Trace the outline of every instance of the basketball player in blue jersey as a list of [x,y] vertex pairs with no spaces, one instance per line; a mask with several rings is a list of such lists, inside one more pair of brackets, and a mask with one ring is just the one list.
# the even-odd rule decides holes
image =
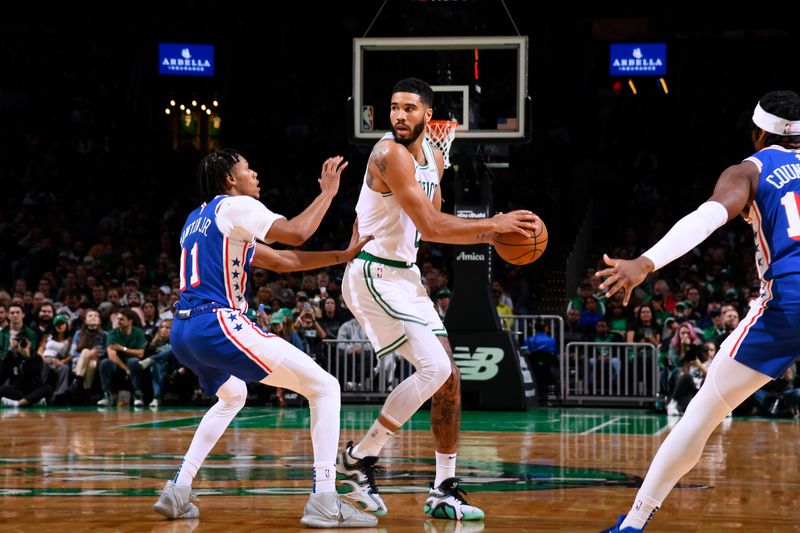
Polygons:
[[341,173],[346,166],[341,157],[328,159],[323,165],[320,183],[322,194],[302,213],[290,221],[274,213],[258,201],[260,188],[257,174],[239,152],[225,149],[207,155],[197,168],[201,191],[206,202],[190,214],[181,233],[180,300],[177,304],[170,339],[175,356],[195,373],[205,391],[218,397],[218,401],[203,417],[174,479],[167,482],[153,510],[168,518],[196,518],[200,510],[190,501],[192,481],[201,465],[238,411],[244,406],[247,394],[246,381],[255,381],[296,391],[308,399],[311,412],[311,434],[314,457],[314,486],[300,522],[309,527],[367,527],[377,524],[376,518],[340,500],[335,491],[335,465],[339,433],[340,390],[337,380],[321,368],[307,355],[279,337],[264,331],[245,315],[248,308],[247,283],[251,265],[280,272],[310,270],[351,260],[369,239],[352,240],[347,250],[319,252],[275,250],[257,241],[300,244],[315,231],[337,190]]
[[423,511],[433,517],[457,520],[480,520],[484,515],[482,510],[466,502],[455,475],[461,412],[460,375],[454,362],[444,326],[422,284],[420,272],[415,263],[420,239],[444,243],[491,243],[495,233],[518,232],[527,236],[541,227],[537,217],[529,211],[516,211],[486,219],[465,219],[440,212],[442,200],[439,184],[443,173],[443,156],[425,137],[425,128],[432,115],[433,90],[422,80],[411,78],[399,81],[392,90],[390,113],[392,128],[372,149],[356,209],[359,234],[375,236],[357,257],[347,265],[342,287],[345,302],[363,327],[379,358],[395,351],[415,367],[415,372],[395,388],[387,398],[379,416],[357,445],[348,443],[337,464],[341,492],[364,509],[380,516],[388,512],[375,483],[374,471],[379,454],[391,436],[432,396],[431,426],[435,448],[436,474]]
[[623,290],[626,305],[632,291],[651,271],[658,270],[697,246],[717,229],[740,214],[752,225],[761,290],[759,297],[751,303],[749,313],[723,343],[713,361],[703,385],[688,407],[683,417],[661,445],[628,514],[620,516],[616,524],[605,532],[635,533],[642,530],[679,479],[696,464],[711,433],[734,408],[769,381],[783,375],[800,355],[800,96],[790,91],[775,91],[765,95],[756,106],[753,115],[752,139],[757,152],[740,163],[725,170],[718,179],[712,197],[695,211],[682,219],[652,248],[635,260],[604,259],[610,268],[598,272],[596,276],[607,277],[599,287],[607,290],[607,297]]

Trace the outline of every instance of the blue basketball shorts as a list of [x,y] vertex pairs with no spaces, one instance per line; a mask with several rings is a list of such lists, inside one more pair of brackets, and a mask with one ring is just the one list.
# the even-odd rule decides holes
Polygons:
[[247,318],[241,311],[227,308],[219,308],[212,311],[199,314],[186,319],[175,319],[171,331],[170,339],[173,351],[179,362],[192,370],[197,376],[204,391],[212,395],[233,375],[247,382],[259,382],[266,378],[283,358],[293,353],[297,349],[282,338],[261,329],[258,325]]
[[774,378],[780,378],[800,355],[800,290],[796,276],[771,280],[763,285],[761,295],[751,302],[749,312],[722,344],[717,357],[723,356],[730,357],[755,370]]

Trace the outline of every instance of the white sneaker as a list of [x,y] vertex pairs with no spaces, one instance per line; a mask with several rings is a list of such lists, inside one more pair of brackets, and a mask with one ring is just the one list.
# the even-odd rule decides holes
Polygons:
[[4,407],[17,407],[19,406],[19,402],[5,397],[1,397],[0,400],[0,404]]
[[305,527],[320,528],[347,528],[370,527],[377,525],[378,521],[376,517],[359,510],[351,504],[341,500],[336,492],[325,492],[327,493],[311,494],[305,506],[301,522]]
[[154,398],[150,403],[149,406],[151,409],[155,409],[159,408],[160,404],[160,402],[158,398]]
[[424,506],[424,512],[431,517],[444,519],[469,521],[470,520],[482,520],[484,517],[484,512],[480,509],[470,504],[464,499],[465,493],[458,485],[460,478],[453,477],[444,480],[437,488],[431,488],[427,499]]
[[353,441],[350,441],[340,455],[336,467],[338,485],[337,490],[344,499],[358,506],[363,510],[379,516],[387,515],[387,508],[380,495],[375,480],[376,463],[379,457],[368,456],[358,460],[352,456]]
[[190,500],[198,500],[191,493],[191,486],[183,485],[176,485],[171,481],[167,481],[161,494],[158,500],[152,507],[153,511],[169,519],[185,519],[198,518],[200,513],[198,508]]
[[142,393],[138,392],[134,394],[134,401],[133,403],[134,407],[142,407],[145,405],[143,400]]
[[103,397],[98,401],[96,405],[98,406],[105,407],[111,406],[115,403],[114,402],[112,395],[109,393],[105,393]]

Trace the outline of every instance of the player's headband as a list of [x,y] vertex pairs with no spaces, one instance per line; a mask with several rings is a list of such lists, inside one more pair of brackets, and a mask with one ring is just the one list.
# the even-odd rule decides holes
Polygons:
[[755,108],[752,118],[754,124],[766,132],[781,136],[787,136],[800,135],[800,121],[790,121],[767,112],[758,103]]

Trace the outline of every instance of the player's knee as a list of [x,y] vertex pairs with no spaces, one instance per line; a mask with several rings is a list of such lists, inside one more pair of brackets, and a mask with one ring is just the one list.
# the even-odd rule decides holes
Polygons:
[[324,376],[322,379],[322,389],[326,395],[334,396],[339,399],[340,393],[340,386],[338,380],[332,375],[324,371]]
[[339,383],[335,377],[320,368],[318,374],[314,378],[307,381],[308,391],[303,393],[309,400],[323,397],[335,399],[337,402],[340,401],[340,387]]
[[430,361],[429,365],[426,365],[425,371],[429,376],[429,380],[435,388],[437,390],[444,384],[451,375],[452,371],[452,366],[450,360],[446,358],[437,358]]
[[217,395],[227,408],[240,409],[245,405],[247,395],[247,386],[245,382],[241,380],[228,380],[219,390]]

